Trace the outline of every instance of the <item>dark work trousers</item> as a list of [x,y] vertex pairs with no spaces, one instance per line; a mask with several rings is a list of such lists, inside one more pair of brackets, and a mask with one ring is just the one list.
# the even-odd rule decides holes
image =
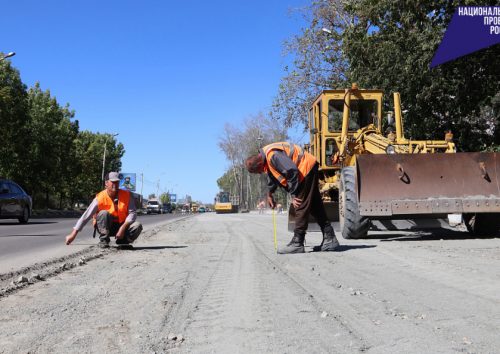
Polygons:
[[[102,210],[97,215],[96,222],[97,229],[100,235],[100,239],[103,240],[109,239],[110,236],[116,236],[117,233],[122,224],[115,222],[113,216],[109,212]],[[142,224],[136,221],[129,226],[129,227],[125,232],[125,240],[130,243],[131,243],[137,239],[142,230]]]
[[309,214],[315,217],[316,220],[322,230],[327,222],[326,214],[319,189],[318,178],[318,164],[316,163],[309,173],[305,177],[299,187],[297,198],[302,199],[301,205],[295,209],[295,217],[296,215],[294,234],[305,234],[308,228]]

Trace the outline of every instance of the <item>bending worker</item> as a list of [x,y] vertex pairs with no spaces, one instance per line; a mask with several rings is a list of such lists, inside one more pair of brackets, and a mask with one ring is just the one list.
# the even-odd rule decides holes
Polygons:
[[115,236],[117,244],[125,245],[133,243],[138,237],[142,230],[142,224],[136,221],[137,214],[135,204],[130,192],[118,189],[120,180],[118,172],[110,172],[106,175],[105,182],[105,189],[96,195],[92,202],[73,228],[73,230],[66,238],[66,245],[72,244],[77,235],[94,215],[96,215],[96,228],[100,235],[100,239],[99,246],[103,248],[109,248],[110,236]]
[[307,152],[297,145],[286,142],[277,142],[263,147],[258,154],[247,158],[245,165],[249,173],[267,173],[269,190],[267,198],[270,207],[274,209],[276,205],[273,195],[278,186],[284,188],[291,196],[296,215],[296,220],[293,238],[287,246],[278,249],[278,253],[282,254],[295,253],[304,253],[304,240],[308,225],[309,213],[315,217],[323,233],[323,240],[320,246],[315,247],[314,250],[329,251],[334,251],[339,245],[333,228],[327,219],[318,184],[318,164],[314,156]]

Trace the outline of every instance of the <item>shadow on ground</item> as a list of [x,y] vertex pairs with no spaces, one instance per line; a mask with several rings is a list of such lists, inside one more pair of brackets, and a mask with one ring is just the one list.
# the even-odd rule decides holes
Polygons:
[[406,233],[405,234],[397,233],[370,235],[367,237],[370,239],[380,239],[381,242],[400,241],[426,241],[449,240],[483,239],[490,239],[497,238],[499,235],[485,236],[480,237],[468,232],[464,231],[457,231],[446,229],[437,229],[435,230],[430,230],[414,232],[414,234],[410,234]]
[[[343,252],[355,249],[359,249],[374,248],[378,246],[374,245],[341,245],[333,252]],[[318,250],[316,250],[312,250],[309,252],[322,252]]]
[[169,249],[186,248],[189,246],[135,246],[134,245],[133,250],[152,250]]

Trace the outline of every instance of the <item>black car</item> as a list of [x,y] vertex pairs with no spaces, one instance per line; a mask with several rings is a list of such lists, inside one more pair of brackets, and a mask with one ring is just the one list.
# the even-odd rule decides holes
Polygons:
[[162,206],[162,211],[164,214],[168,213],[172,213],[172,207],[170,203],[164,203]]
[[17,218],[21,224],[27,223],[32,212],[32,198],[16,183],[10,180],[0,179],[0,219],[12,219]]

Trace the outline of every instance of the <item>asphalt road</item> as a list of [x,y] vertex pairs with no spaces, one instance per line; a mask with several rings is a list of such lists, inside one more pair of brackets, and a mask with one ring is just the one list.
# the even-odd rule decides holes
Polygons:
[[[93,229],[90,221],[78,235],[72,246],[68,247],[64,244],[66,235],[70,233],[77,220],[76,218],[49,218],[47,219],[30,219],[28,224],[20,224],[15,220],[0,220],[0,274],[4,273],[50,258],[66,255],[71,252],[75,252],[75,248],[81,249],[94,244],[99,240],[92,239]],[[181,216],[180,214],[163,214],[161,215],[142,215],[138,216],[138,220],[142,223],[145,231],[150,228]]]

